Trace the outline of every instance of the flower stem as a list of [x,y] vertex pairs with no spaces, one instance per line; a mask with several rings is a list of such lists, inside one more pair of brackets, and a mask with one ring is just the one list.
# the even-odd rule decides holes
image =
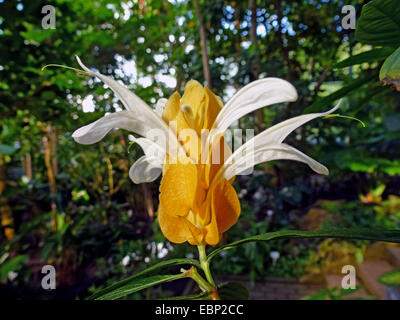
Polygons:
[[193,279],[199,286],[202,291],[205,292],[210,292],[214,290],[214,287],[209,284],[198,272],[196,268],[193,265],[189,270],[181,269],[181,270],[183,277],[189,277]]
[[198,245],[199,257],[200,264],[205,274],[207,280],[215,289],[215,284],[210,271],[210,264],[208,260],[207,259],[205,247],[205,244],[200,244],[202,245]]

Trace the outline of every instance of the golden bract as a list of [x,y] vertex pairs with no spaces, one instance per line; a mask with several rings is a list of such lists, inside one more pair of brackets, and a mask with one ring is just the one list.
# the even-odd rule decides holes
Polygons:
[[[200,160],[202,148],[201,135],[201,129],[210,129],[223,105],[220,99],[209,90],[196,81],[192,80],[186,85],[183,97],[176,92],[171,96],[166,105],[162,115],[163,120],[173,128],[180,142],[187,152],[187,156],[196,161],[178,161],[174,164],[165,164],[163,168],[163,176],[160,188],[160,202],[158,212],[159,221],[162,232],[171,242],[180,243],[187,241],[193,245],[203,244],[216,245],[220,240],[223,233],[236,223],[240,213],[240,204],[236,193],[231,184],[233,179],[229,181],[222,179],[213,184],[216,173],[224,163],[224,154],[229,154],[231,150],[224,150],[229,147],[224,143],[224,137],[219,138],[210,149],[209,156],[203,165]],[[186,129],[193,129],[198,135],[189,137],[181,134]],[[221,159],[215,164],[212,160],[214,150],[218,150]]]

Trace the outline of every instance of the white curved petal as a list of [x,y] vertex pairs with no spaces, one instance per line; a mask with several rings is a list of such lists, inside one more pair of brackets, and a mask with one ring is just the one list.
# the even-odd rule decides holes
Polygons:
[[91,70],[83,64],[79,57],[76,56],[77,61],[82,68],[88,73],[93,76],[97,77],[110,87],[110,88],[118,97],[127,110],[130,110],[136,114],[140,112],[149,113],[151,112],[154,113],[150,107],[141,99],[128,89],[114,80],[106,76]]
[[155,107],[155,111],[159,117],[162,117],[162,114],[166,104],[168,101],[168,99],[164,98],[162,98],[158,100]]
[[[110,88],[118,97],[127,110],[128,110],[138,119],[147,123],[146,126],[149,128],[156,128],[161,129],[164,133],[164,138],[163,140],[170,144],[166,149],[174,154],[183,153],[182,149],[177,140],[175,135],[158,115],[142,100],[132,92],[125,87],[114,80],[99,73],[92,71],[84,65],[80,59],[76,56],[77,61],[83,69],[91,75],[97,77],[110,87]],[[146,137],[147,135],[142,133],[138,133]]]
[[143,156],[136,160],[135,162],[131,167],[129,171],[129,176],[135,184],[146,183],[154,181],[159,177],[162,172],[162,163],[160,163],[159,159],[145,156]]
[[99,141],[110,131],[115,128],[119,128],[124,129],[135,132],[139,134],[143,134],[146,130],[145,126],[145,122],[141,121],[141,119],[135,119],[131,112],[127,111],[123,111],[110,114],[105,116],[92,123],[91,123],[76,130],[72,135],[75,141],[82,144],[91,144],[95,143]]
[[338,109],[342,105],[342,100],[340,100],[335,107],[323,113],[314,113],[303,115],[297,116],[279,123],[265,130],[261,133],[255,137],[255,146],[267,143],[281,143],[288,135],[299,127],[308,122],[316,118],[325,116],[332,113]]
[[[232,157],[240,157],[244,154],[249,154],[255,151],[259,148],[272,144],[276,144],[280,143],[292,132],[299,127],[307,122],[319,117],[322,117],[332,113],[340,107],[342,103],[341,99],[338,104],[333,108],[326,112],[322,113],[314,113],[298,116],[287,120],[277,124],[265,130],[250,140],[235,151]],[[228,162],[232,160],[233,159],[228,159]]]
[[[147,138],[153,145],[157,145],[160,150],[166,150],[166,145],[165,134],[161,129],[154,127],[152,123],[147,122],[142,116],[137,116],[128,110],[123,111],[110,114],[103,117],[94,122],[80,128],[75,131],[72,135],[75,141],[81,144],[92,144],[99,141],[113,129],[123,129],[131,131],[143,136],[150,136],[148,137],[155,140],[153,141]],[[139,140],[140,143],[144,144],[143,140]]]
[[311,169],[320,174],[329,175],[329,172],[327,168],[318,162],[296,149],[288,145],[282,143],[280,144],[269,145],[256,149],[253,153],[249,154],[242,158],[238,158],[230,164],[225,165],[223,171],[223,175],[226,180],[228,180],[255,165],[265,162],[275,160],[293,160],[302,162],[308,165]]
[[161,163],[164,161],[166,153],[165,149],[164,149],[154,142],[149,139],[145,138],[136,138],[132,136],[131,138],[130,136],[130,140],[138,144],[143,150],[147,158],[148,157],[160,159]]
[[215,128],[220,132],[224,132],[232,123],[247,114],[259,108],[278,103],[294,101],[297,99],[297,93],[295,88],[288,82],[282,79],[276,78],[265,78],[250,83],[236,93],[227,103],[222,109],[218,115],[213,126]]

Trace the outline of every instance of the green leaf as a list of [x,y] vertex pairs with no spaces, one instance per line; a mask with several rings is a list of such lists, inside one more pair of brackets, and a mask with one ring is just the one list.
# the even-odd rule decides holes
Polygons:
[[370,50],[350,57],[346,59],[341,61],[333,66],[333,69],[336,69],[343,68],[368,62],[373,62],[382,60],[386,58],[393,53],[394,49],[389,47],[385,47],[383,48],[379,48]]
[[0,265],[0,282],[5,280],[8,276],[8,274],[9,272],[17,270],[20,266],[28,257],[28,255],[20,255]]
[[329,289],[324,289],[314,294],[310,294],[300,299],[303,300],[343,300],[343,297],[351,295],[358,291],[361,287],[357,287],[354,289],[344,289],[336,287]]
[[394,85],[397,91],[400,91],[400,46],[396,51],[387,58],[382,67],[380,71],[379,77],[382,82],[386,85]]
[[386,93],[389,89],[379,85],[377,86],[373,86],[371,85],[368,91],[368,92],[363,99],[359,100],[356,107],[354,111],[351,112],[351,116],[355,117],[358,113],[364,109],[366,105],[370,103],[370,102],[374,97],[376,98],[380,95]]
[[218,294],[221,300],[249,300],[250,295],[249,294],[248,289],[242,284],[238,282],[229,282],[227,283],[221,284],[218,288]]
[[187,276],[183,273],[175,275],[157,275],[145,278],[138,279],[124,286],[118,288],[96,298],[96,300],[115,300],[128,295],[142,290],[156,285],[175,280],[180,279]]
[[378,46],[394,46],[396,47],[400,45],[400,8],[398,0],[375,0],[363,6],[360,18],[358,19],[356,27],[355,36],[357,40],[363,43]]
[[345,96],[352,91],[362,86],[377,77],[376,73],[365,77],[356,79],[342,88],[324,97],[318,99],[308,107],[307,107],[303,113],[308,113],[318,111],[320,111],[329,106],[332,106],[335,101]]
[[235,248],[236,246],[259,241],[269,241],[275,239],[302,238],[335,238],[354,239],[369,240],[393,242],[400,243],[400,230],[380,230],[358,229],[323,229],[319,230],[313,231],[285,230],[267,233],[244,239],[225,245],[212,251],[208,256],[208,261],[223,251]]
[[200,293],[184,296],[170,297],[159,299],[160,300],[199,300],[207,298],[209,293],[207,292],[200,292]]
[[392,113],[387,115],[383,118],[382,122],[388,132],[395,132],[400,131],[400,113]]
[[27,22],[23,22],[24,27],[25,25],[26,31],[21,31],[20,34],[25,40],[30,42],[32,41],[37,43],[41,43],[45,40],[49,38],[57,32],[56,29],[48,29],[38,28],[34,26],[34,25]]
[[371,173],[375,171],[381,171],[385,172],[390,175],[400,174],[400,162],[396,160],[391,160],[384,158],[380,158],[373,155],[373,154],[362,152],[359,150],[352,150],[342,150],[334,152],[333,159],[338,168],[345,169],[349,169],[355,172],[367,172]]
[[184,258],[180,259],[174,259],[163,261],[152,266],[146,269],[127,278],[115,283],[110,286],[98,291],[88,298],[90,300],[96,299],[122,287],[129,284],[134,280],[140,277],[150,273],[156,270],[171,266],[178,265],[189,264],[197,266],[201,268],[197,260],[191,259],[187,259]]
[[0,144],[0,154],[3,154],[10,155],[12,154],[18,149],[14,147],[9,145]]
[[400,286],[400,270],[395,270],[397,271],[388,272],[384,274],[378,279],[380,283],[390,286]]

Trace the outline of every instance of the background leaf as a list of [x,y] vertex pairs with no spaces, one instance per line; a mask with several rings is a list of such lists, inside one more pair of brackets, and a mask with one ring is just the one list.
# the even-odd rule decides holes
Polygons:
[[269,241],[274,239],[295,238],[335,238],[354,239],[371,240],[393,242],[400,243],[400,230],[384,230],[350,229],[320,229],[322,230],[311,231],[285,230],[267,233],[260,235],[240,240],[223,246],[211,252],[208,256],[209,261],[216,255],[223,251],[231,249],[243,244],[260,241]]
[[229,282],[227,283],[221,284],[218,288],[218,293],[221,300],[249,300],[250,296],[250,295],[247,288],[242,284],[238,282]]
[[4,281],[8,276],[8,274],[9,272],[17,270],[22,263],[28,258],[28,255],[20,255],[8,261],[7,261],[0,265],[0,281]]
[[379,282],[380,282],[383,284],[390,286],[400,286],[400,270],[396,270],[396,271],[389,272],[384,274],[379,278]]
[[350,57],[346,59],[341,61],[333,66],[334,69],[337,69],[351,66],[360,64],[362,63],[379,61],[384,59],[386,58],[393,53],[394,49],[389,47],[384,47],[382,48],[378,48],[364,52],[361,53]]
[[95,300],[115,300],[128,295],[147,288],[166,282],[175,280],[183,278],[185,274],[179,274],[175,275],[158,275],[146,278],[136,280],[128,284],[111,291],[103,295],[98,296]]
[[88,298],[89,300],[97,299],[106,295],[110,294],[115,291],[129,284],[133,281],[140,277],[150,273],[157,270],[171,266],[188,264],[193,265],[200,267],[199,262],[193,259],[187,259],[183,258],[181,259],[174,259],[163,261],[148,268],[131,276],[116,283],[112,284],[112,285],[97,292]]
[[346,85],[342,88],[324,97],[318,99],[308,107],[307,107],[303,113],[307,113],[319,111],[324,111],[324,108],[331,107],[335,101],[345,96],[354,90],[366,84],[378,76],[375,74],[367,76],[359,78],[350,82],[350,83]]
[[9,145],[1,144],[0,145],[0,154],[4,154],[9,155],[14,153],[14,152],[18,149],[14,147]]
[[381,81],[382,81],[386,84],[393,85],[396,87],[397,91],[400,91],[400,47],[388,58],[387,58],[382,67],[380,71],[379,77]]
[[162,300],[198,300],[207,299],[208,297],[208,293],[206,292],[200,292],[200,293],[184,296],[170,297],[159,299]]
[[398,0],[374,0],[362,7],[361,15],[357,22],[355,36],[357,40],[363,43],[380,46],[394,46],[396,47],[400,45],[400,6]]

